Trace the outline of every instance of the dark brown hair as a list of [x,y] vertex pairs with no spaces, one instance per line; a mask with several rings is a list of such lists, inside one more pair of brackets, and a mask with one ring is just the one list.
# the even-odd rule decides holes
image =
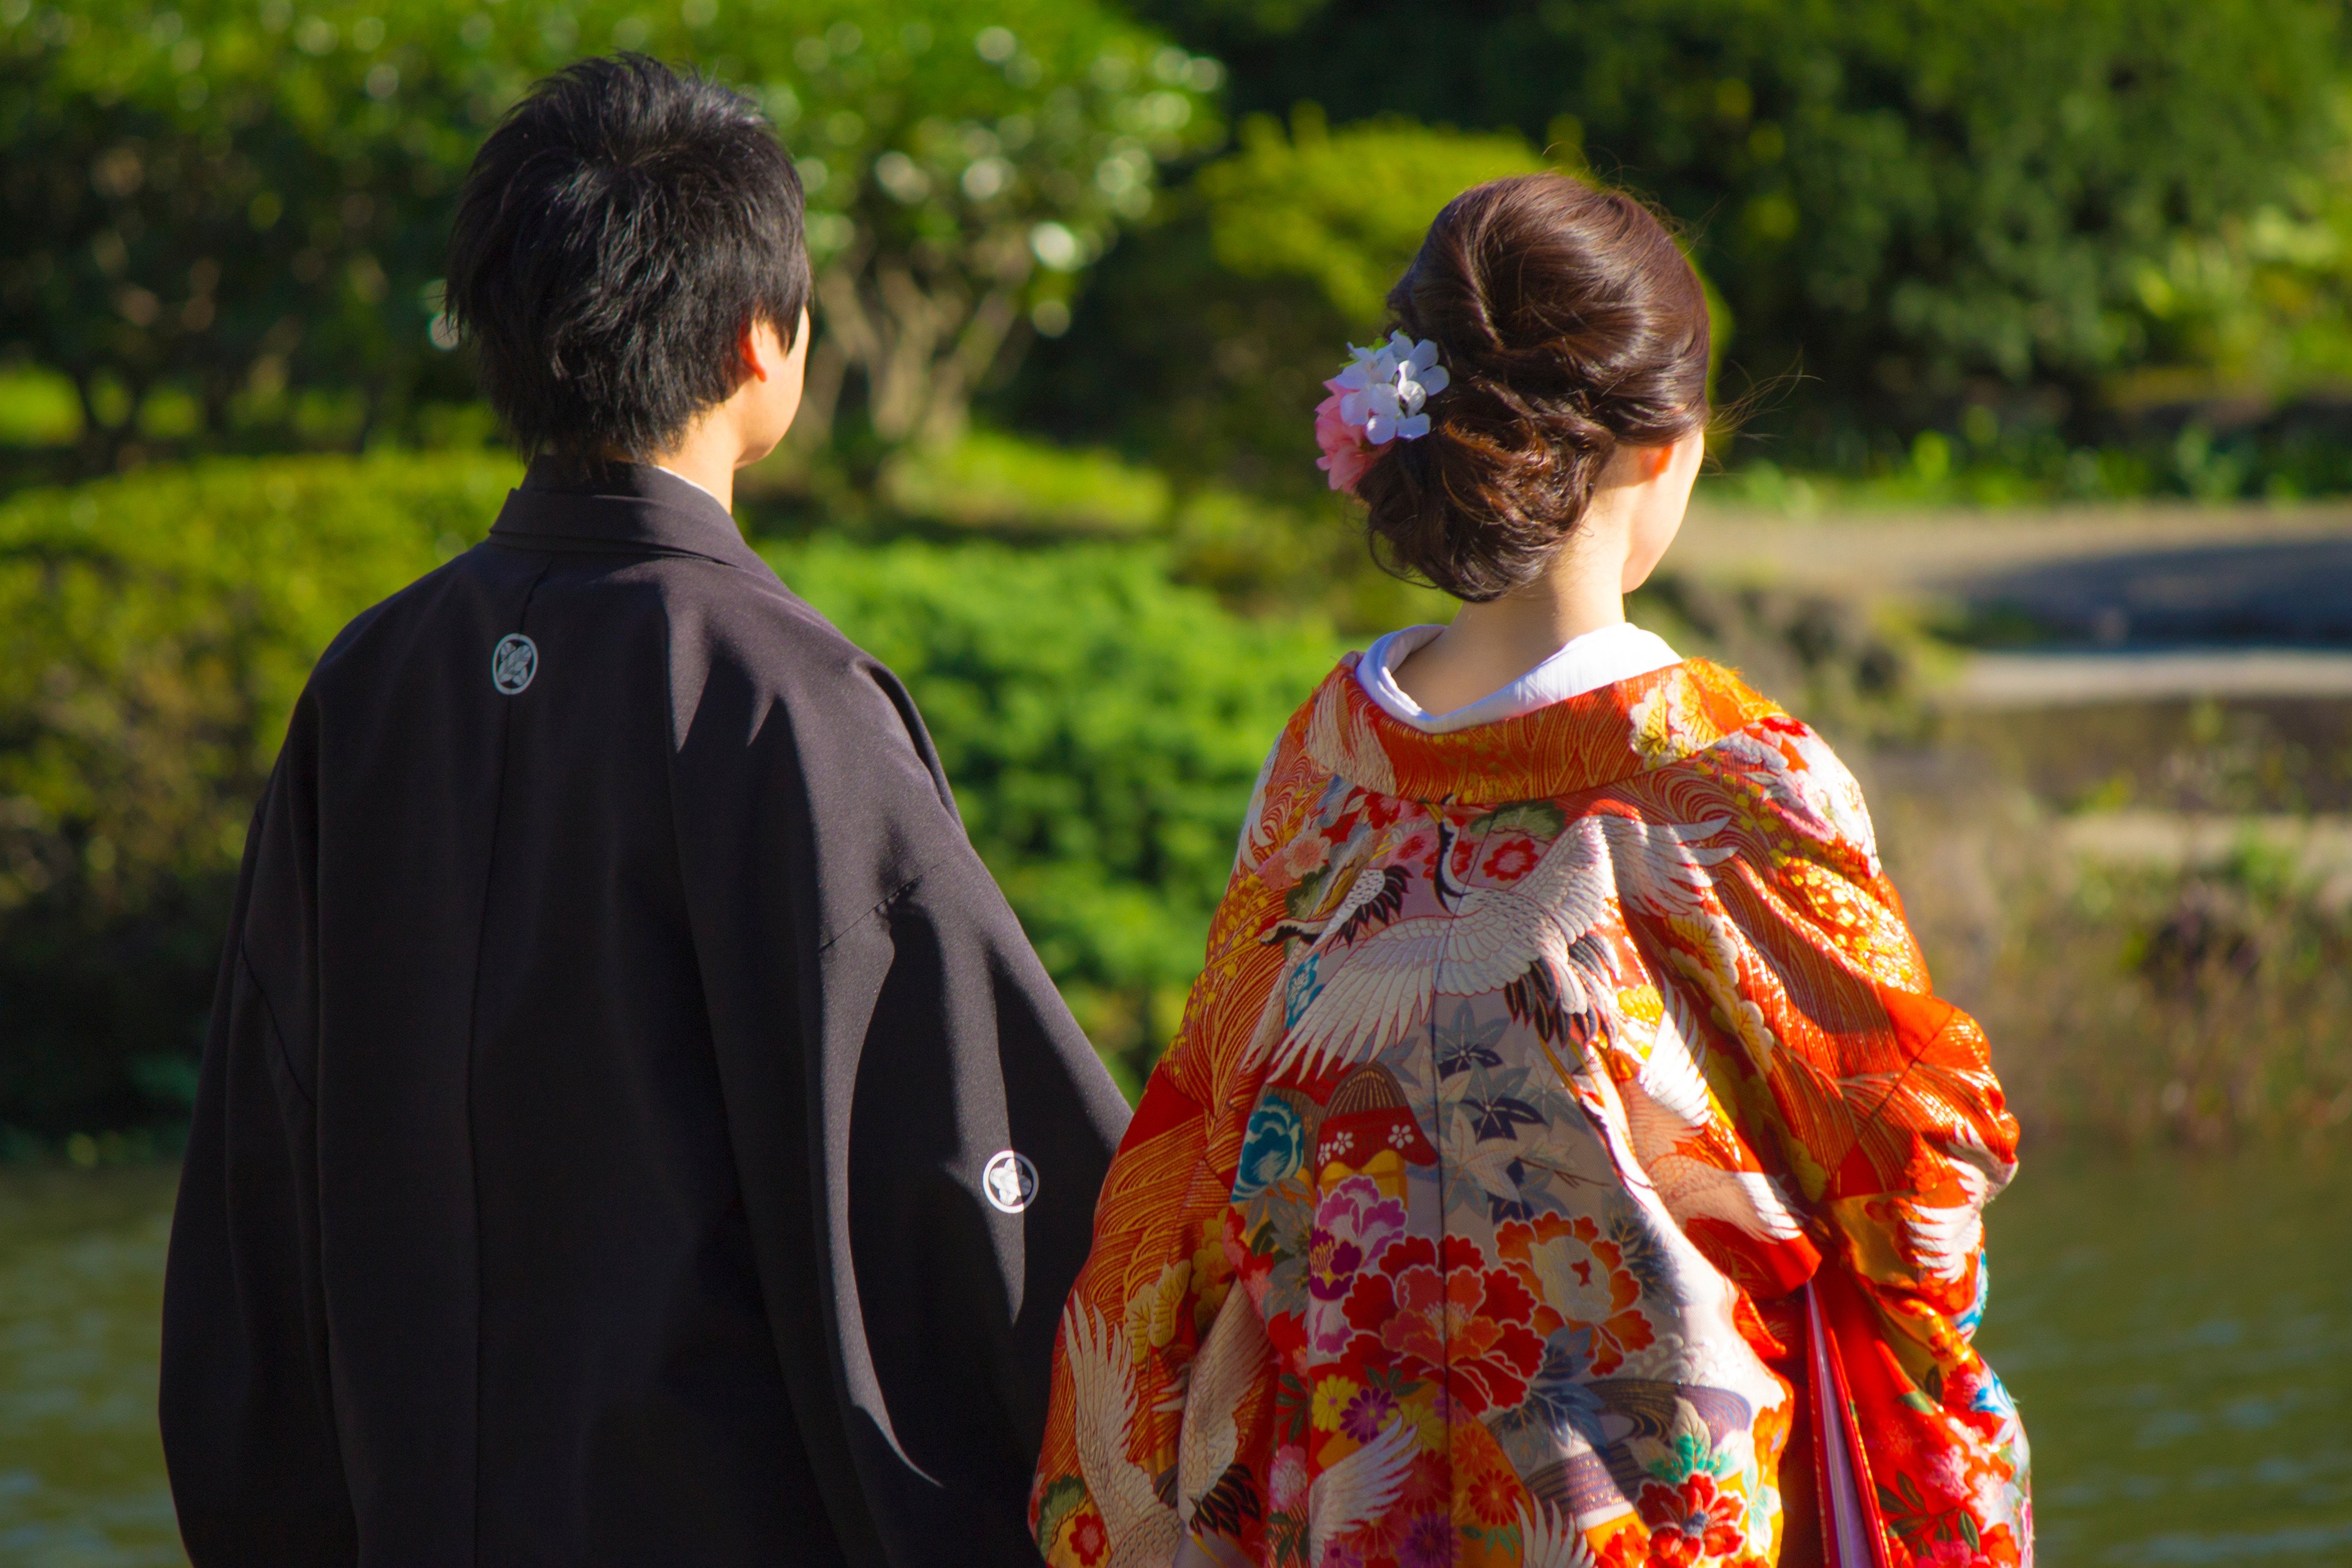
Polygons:
[[1582,518],[1601,472],[1618,447],[1665,446],[1706,426],[1709,319],[1702,284],[1659,218],[1634,198],[1556,173],[1495,180],[1466,191],[1443,209],[1388,302],[1396,325],[1413,338],[1435,342],[1451,384],[1427,402],[1432,428],[1423,438],[1392,441],[1359,480],[1355,491],[1368,505],[1374,553],[1385,568],[1473,602],[1496,599],[1537,577]]

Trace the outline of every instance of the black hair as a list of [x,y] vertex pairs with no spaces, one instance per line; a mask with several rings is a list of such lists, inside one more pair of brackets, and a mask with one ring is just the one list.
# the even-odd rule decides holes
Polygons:
[[487,139],[475,158],[460,196],[449,247],[445,309],[453,326],[476,349],[481,383],[492,406],[526,455],[646,457],[671,447],[698,414],[730,396],[741,381],[739,337],[756,320],[771,321],[789,345],[811,291],[800,181],[791,158],[752,102],[719,84],[634,53],[580,61],[537,83]]

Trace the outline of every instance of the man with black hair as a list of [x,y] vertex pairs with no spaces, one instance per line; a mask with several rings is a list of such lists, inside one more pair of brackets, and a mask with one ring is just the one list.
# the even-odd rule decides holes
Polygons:
[[967,841],[923,725],[900,684],[788,591],[741,540],[729,512],[733,470],[772,449],[798,408],[810,284],[793,165],[747,101],[640,57],[582,63],[541,84],[485,142],[463,193],[450,250],[447,303],[530,468],[482,544],[356,619],[320,658],[249,834],[174,1224],[164,1305],[163,1434],[183,1534],[196,1568],[1034,1563],[1023,1517],[1055,1325],[1126,1110]]

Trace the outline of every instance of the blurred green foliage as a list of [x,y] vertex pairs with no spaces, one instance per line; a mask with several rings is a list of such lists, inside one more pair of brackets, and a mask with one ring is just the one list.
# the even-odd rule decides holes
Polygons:
[[1382,120],[1330,130],[1310,107],[1289,128],[1262,115],[1244,121],[1236,147],[1203,167],[1092,282],[1069,338],[1036,355],[1010,406],[1014,418],[1071,435],[1114,441],[1166,468],[1181,488],[1221,481],[1330,517],[1324,478],[1316,468],[1310,411],[1323,395],[1320,383],[1346,363],[1346,343],[1376,336],[1385,317],[1384,299],[1440,208],[1471,184],[1545,166],[1516,132],[1470,136]]
[[[214,460],[76,487],[21,492],[0,508],[0,1121],[48,1136],[171,1117],[185,1104],[244,831],[311,661],[349,617],[479,539],[516,475],[513,462],[488,453]],[[1135,1081],[1172,1024],[1228,870],[1241,811],[1267,746],[1339,649],[1325,628],[1237,618],[1204,591],[1171,584],[1160,547],[1099,544],[1028,551],[989,541],[866,544],[819,539],[770,547],[786,580],[907,678],[934,731],[975,841],[1095,1037]]]
[[2112,391],[2118,401],[2129,405],[2262,401],[2287,395],[2336,393],[2352,384],[2352,83],[2338,89],[2332,108],[2337,139],[2325,156],[2290,167],[2279,198],[2226,218],[2205,233],[2177,235],[2163,252],[2144,261],[2133,279],[2157,350],[2148,367],[2121,379]]
[[2352,1119],[2352,917],[2340,885],[2324,886],[2288,853],[2250,837],[2221,863],[2169,869],[2093,868],[2068,884],[2047,874],[2010,888],[2000,985],[1990,992],[1982,1017],[1994,1037],[2033,1042],[2040,1049],[2012,1052],[2002,1068],[2011,1096],[2040,1130],[2086,1134],[2123,1146],[2163,1142],[2206,1147],[2335,1138]]
[[[431,434],[423,404],[471,397],[469,379],[439,348],[438,278],[450,201],[482,134],[532,79],[585,52],[633,47],[698,64],[758,98],[802,159],[822,304],[808,428],[826,435],[845,393],[884,441],[954,435],[972,389],[1008,365],[1037,322],[1066,323],[1069,278],[1150,206],[1160,161],[1213,142],[1219,70],[1088,0],[733,0],[639,6],[629,0],[409,0],[390,8],[356,0],[185,0],[175,6],[10,1],[0,20],[0,358],[22,357],[68,377],[81,405],[85,467],[110,468],[131,446],[362,444],[377,430]],[[157,392],[176,395],[175,418],[156,420]]]
[[1833,456],[1832,434],[1948,425],[1963,403],[1989,403],[2004,417],[2066,426],[2077,440],[2095,423],[2106,378],[2178,353],[2142,291],[2147,268],[2291,195],[2300,175],[2342,140],[2331,103],[2344,70],[2344,16],[2332,0],[1974,0],[1962,5],[1910,0],[1481,0],[1466,5],[1332,0],[1143,0],[1137,8],[1233,67],[1236,110],[1281,110],[1311,100],[1337,122],[1402,113],[1433,123],[1516,130],[1660,200],[1695,229],[1700,256],[1739,321],[1738,365],[1762,378],[1801,365],[1809,381],[1785,399],[1786,426]]
[[1171,486],[1158,470],[1128,463],[1106,450],[1067,450],[990,431],[971,431],[950,445],[911,447],[894,456],[878,475],[877,498],[898,515],[960,528],[1045,535],[1132,535],[1158,532],[1169,520]]
[[1209,216],[1212,252],[1222,268],[1246,279],[1288,279],[1306,281],[1350,329],[1368,335],[1383,322],[1388,294],[1439,210],[1459,192],[1486,181],[1539,171],[1545,164],[1513,133],[1466,135],[1378,119],[1330,134],[1318,113],[1297,114],[1294,137],[1286,137],[1280,124],[1263,114],[1244,122],[1235,152],[1204,168],[1196,182]]
[[[977,396],[998,424],[1118,447],[1166,470],[1180,492],[1213,481],[1317,514],[1305,408],[1347,339],[1376,329],[1380,300],[1431,212],[1466,183],[1544,163],[1597,169],[1677,214],[1738,334],[1728,387],[1773,386],[1757,429],[1778,468],[1874,477],[1967,500],[2126,493],[2302,493],[2352,484],[2344,392],[2352,373],[2352,128],[2344,110],[2345,26],[2333,0],[1979,0],[1947,6],[1906,0],[1486,0],[1447,8],[1370,0],[688,0],[5,1],[0,26],[0,355],[64,376],[79,416],[13,424],[76,444],[77,470],[205,450],[479,442],[488,432],[462,365],[435,346],[438,260],[449,198],[482,132],[532,78],[579,54],[631,47],[698,64],[758,96],[802,161],[822,277],[802,466],[866,488],[908,445],[953,446]],[[1947,440],[1955,483],[1915,461],[1923,430]]]
[[425,465],[392,458],[214,461],[71,489],[24,491],[0,506],[0,1118],[47,1131],[123,1125],[170,1109],[194,1087],[184,1065],[201,1040],[229,890],[248,818],[312,659],[351,615],[478,538],[515,471],[511,461],[459,453]]
[[81,412],[70,382],[54,373],[21,366],[0,374],[0,447],[43,447],[72,443],[79,436],[82,424]]
[[1333,665],[1340,646],[1324,626],[1234,617],[1205,592],[1170,585],[1160,551],[1100,543],[1028,552],[992,543],[897,542],[875,548],[827,541],[772,548],[768,555],[784,579],[908,682],[934,734],[972,837],[1076,1012],[1135,1090],[1170,1034],[1204,948],[1210,916],[1229,876],[1243,808],[1269,746],[1294,709]]

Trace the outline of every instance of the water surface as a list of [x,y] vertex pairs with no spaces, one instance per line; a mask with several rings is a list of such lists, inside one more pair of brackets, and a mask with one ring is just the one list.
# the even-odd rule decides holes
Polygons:
[[[2352,1563],[2352,1158],[2313,1163],[2256,1158],[2105,1164],[2035,1163],[1989,1215],[1995,1279],[1982,1343],[2021,1401],[2033,1445],[2041,1560],[2047,1568],[2241,1564],[2304,1568]],[[173,1176],[165,1170],[0,1173],[0,1565],[17,1568],[182,1568],[154,1430],[156,1316]]]
[[157,1316],[173,1175],[169,1170],[0,1172],[0,1564],[20,1568],[185,1568],[164,1483],[154,1415],[157,1368]]
[[2081,1168],[2032,1165],[1988,1214],[1993,1294],[1979,1343],[2019,1398],[2032,1447],[2040,1561],[2050,1566],[2212,1564],[2352,1564],[2352,1158],[2314,1163],[2268,1158],[2160,1160]]

